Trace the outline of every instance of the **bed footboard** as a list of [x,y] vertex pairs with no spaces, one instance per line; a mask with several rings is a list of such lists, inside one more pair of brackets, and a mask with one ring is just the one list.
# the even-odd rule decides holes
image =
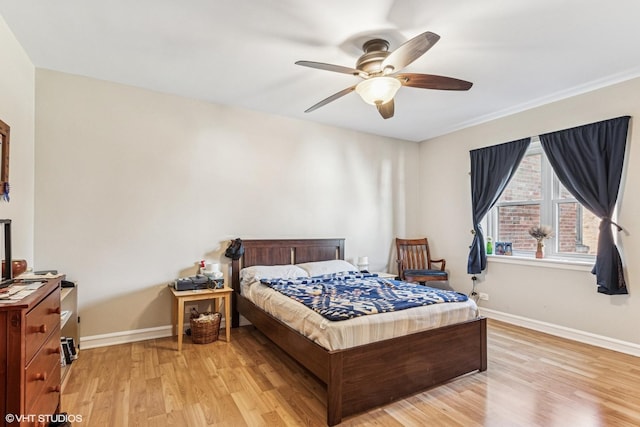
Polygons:
[[424,390],[470,372],[487,370],[486,319],[480,318],[475,320],[354,348],[330,354],[330,378],[328,382],[327,420],[329,425],[341,423],[342,417],[362,412]]

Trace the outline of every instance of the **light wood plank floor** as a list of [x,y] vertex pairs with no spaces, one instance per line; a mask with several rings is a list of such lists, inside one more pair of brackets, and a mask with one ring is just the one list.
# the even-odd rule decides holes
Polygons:
[[[252,327],[243,327],[232,331],[231,344],[220,341],[204,345],[194,345],[186,337],[182,354],[176,351],[176,337],[87,350],[83,350],[74,365],[62,396],[62,410],[83,417],[75,426],[315,426],[324,426],[326,393],[321,383],[283,353]],[[446,384],[343,421],[344,426],[603,426],[640,426],[640,358],[581,344],[495,321],[489,320],[488,335],[489,360],[487,372],[466,375]]]

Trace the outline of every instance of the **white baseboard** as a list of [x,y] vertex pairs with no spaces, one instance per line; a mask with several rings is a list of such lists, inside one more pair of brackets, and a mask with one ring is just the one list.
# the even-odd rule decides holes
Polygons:
[[640,357],[640,345],[612,338],[553,324],[510,314],[480,307],[480,314],[488,318],[497,320],[560,337],[592,345],[623,353],[638,357]]
[[[152,339],[163,338],[172,336],[172,325],[125,331],[97,335],[80,337],[80,346],[82,350],[87,349],[122,344],[147,340]],[[242,316],[240,318],[240,326],[244,326],[252,324]],[[225,319],[222,319],[220,327],[225,329]],[[184,325],[184,330],[190,327],[187,321]]]
[[172,327],[169,325],[158,327],[125,331],[89,336],[84,336],[80,337],[80,346],[82,350],[113,345],[128,343],[159,338],[168,337],[172,335]]

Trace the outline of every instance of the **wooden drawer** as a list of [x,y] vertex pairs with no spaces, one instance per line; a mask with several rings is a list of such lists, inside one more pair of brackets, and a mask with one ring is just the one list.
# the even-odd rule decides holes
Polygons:
[[[60,363],[61,359],[60,350],[60,339],[59,326],[50,335],[48,340],[25,369],[25,408],[31,407],[35,402],[40,394],[51,394],[54,392],[59,394],[60,390]],[[44,413],[50,414],[56,410],[57,402],[52,407],[48,407]],[[27,413],[36,413],[30,411]]]
[[26,362],[28,363],[49,336],[54,329],[59,328],[60,322],[60,290],[58,287],[26,315],[26,335],[25,339],[26,345]]
[[59,370],[57,370],[58,375],[56,381],[52,376],[51,381],[47,381],[47,386],[39,396],[27,412],[29,418],[25,422],[21,423],[21,427],[26,426],[43,427],[48,426],[53,416],[59,408],[60,396],[59,379],[60,381]]

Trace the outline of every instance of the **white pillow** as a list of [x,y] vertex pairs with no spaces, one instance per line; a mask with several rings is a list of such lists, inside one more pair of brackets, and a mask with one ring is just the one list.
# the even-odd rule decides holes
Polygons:
[[310,263],[295,264],[307,272],[309,276],[317,276],[342,272],[351,271],[358,271],[357,267],[350,263],[346,261],[342,260],[327,260],[329,261],[308,262]]
[[274,265],[270,266],[260,265],[252,266],[244,268],[240,271],[240,278],[242,282],[247,283],[259,282],[262,279],[282,278],[287,279],[302,277],[308,277],[308,273],[300,267],[291,264],[287,265]]

